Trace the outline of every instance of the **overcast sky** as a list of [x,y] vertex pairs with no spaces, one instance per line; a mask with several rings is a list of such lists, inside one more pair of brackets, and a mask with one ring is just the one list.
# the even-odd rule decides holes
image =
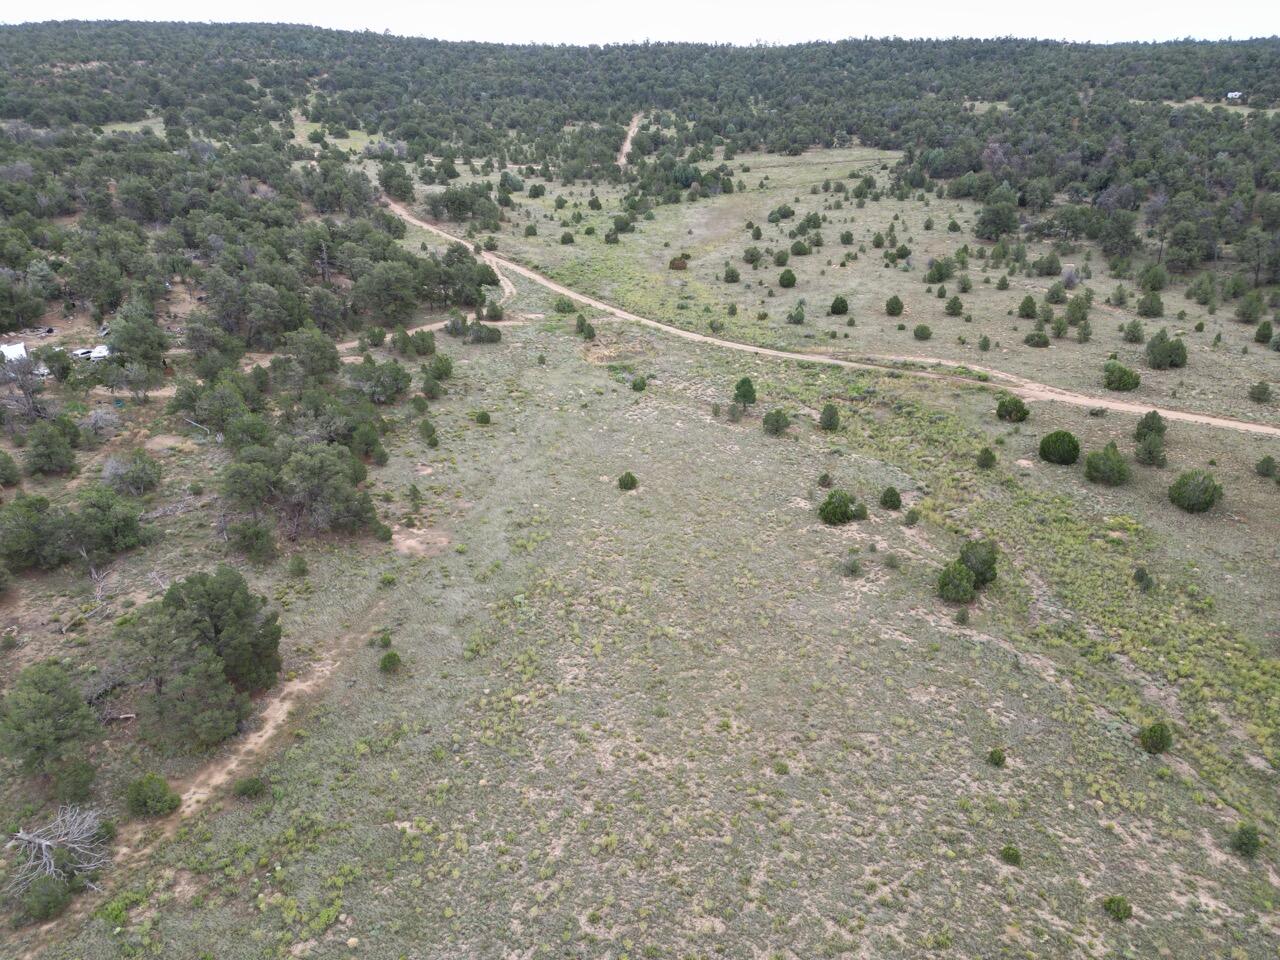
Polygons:
[[965,36],[1020,36],[1100,42],[1194,38],[1211,39],[1269,36],[1280,33],[1280,4],[1275,0],[1224,0],[1214,3],[1174,0],[1149,5],[1131,0],[1078,0],[1064,4],[1027,0],[1015,4],[927,0],[913,3],[816,0],[731,0],[712,3],[695,0],[487,0],[481,3],[449,2],[353,3],[343,0],[192,0],[180,5],[164,0],[45,0],[0,13],[0,22],[59,19],[201,20],[305,23],[328,27],[457,40],[557,43],[601,43],[652,40],[681,40],[744,44],[871,36],[934,37]]

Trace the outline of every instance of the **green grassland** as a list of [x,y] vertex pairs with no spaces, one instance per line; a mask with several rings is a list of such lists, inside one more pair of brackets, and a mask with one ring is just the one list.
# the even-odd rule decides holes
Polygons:
[[[1273,956],[1280,894],[1271,846],[1253,863],[1231,854],[1226,842],[1238,819],[1255,819],[1274,837],[1280,686],[1274,653],[1274,596],[1242,605],[1236,583],[1274,539],[1274,486],[1245,488],[1252,440],[1172,427],[1170,458],[1219,458],[1232,512],[1247,515],[1250,536],[1228,545],[1221,514],[1173,518],[1158,489],[1176,465],[1101,495],[1070,469],[1020,463],[1041,431],[1069,425],[1091,443],[1133,429],[1126,417],[1088,418],[1041,404],[1019,429],[995,421],[990,391],[739,356],[606,320],[590,343],[549,312],[486,347],[441,344],[457,364],[449,395],[431,408],[442,442],[434,451],[418,442],[407,404],[397,409],[389,465],[371,473],[381,513],[402,538],[430,531],[433,551],[307,544],[310,573],[292,581],[273,567],[252,575],[283,609],[287,671],[340,652],[331,681],[291,717],[287,738],[249,770],[268,780],[268,796],[252,802],[222,795],[140,859],[126,860],[54,947],[37,928],[9,942],[49,957],[860,956]],[[965,625],[933,593],[937,569],[975,532],[996,538],[1006,555]],[[204,565],[217,550],[206,535],[207,503],[164,521],[164,553],[128,557],[114,576],[142,583],[152,563]],[[816,518],[821,472],[870,506],[868,520],[833,529]],[[169,455],[165,502],[217,463],[218,451],[188,441]],[[754,377],[761,401],[739,424],[713,413],[741,375]],[[1152,758],[1135,743],[1136,727],[1157,718],[1174,723],[1175,749]],[[32,605],[90,604],[91,586],[54,578]],[[779,406],[796,416],[784,437],[765,436],[758,413]],[[839,404],[842,428],[823,434],[812,421],[823,402]],[[382,634],[405,661],[398,675],[378,672]],[[1135,916],[1119,924],[1100,905],[1116,893],[1129,898]],[[547,309],[522,281],[512,307],[525,316]],[[1137,564],[1152,570],[1159,586],[1143,594],[1130,579]],[[973,454],[988,443],[999,452],[995,470],[978,471]],[[100,633],[90,620],[65,641],[69,652]],[[887,484],[903,490],[902,511],[877,506]],[[641,483],[628,494],[615,481],[628,469]],[[1021,867],[999,858],[1007,844],[1019,848]],[[1004,768],[985,762],[992,747],[1006,750]],[[407,495],[412,483],[426,496],[416,512]]]
[[[1142,384],[1126,397],[1141,402],[1277,423],[1275,405],[1258,405],[1247,394],[1247,385],[1263,380],[1275,383],[1280,354],[1253,340],[1254,326],[1233,319],[1234,303],[1220,304],[1214,313],[1185,296],[1185,280],[1162,292],[1166,316],[1141,320],[1147,337],[1164,328],[1187,344],[1188,367],[1164,371],[1146,369],[1142,345],[1124,342],[1119,329],[1137,316],[1134,297],[1122,308],[1104,302],[1121,281],[1131,292],[1136,288],[1132,279],[1112,279],[1098,250],[1082,242],[1060,259],[1094,275],[1075,291],[1093,289],[1092,340],[1078,344],[1075,328],[1043,350],[1022,343],[1034,321],[1017,318],[1018,303],[1029,294],[1040,301],[1056,277],[1009,276],[1009,289],[1001,291],[997,282],[1005,272],[976,257],[981,244],[971,235],[979,208],[972,202],[920,194],[906,201],[868,198],[862,206],[848,196],[821,189],[841,177],[881,176],[896,154],[866,149],[811,150],[799,157],[742,155],[730,163],[744,189],[727,195],[658,207],[618,244],[605,244],[604,235],[620,211],[621,188],[549,185],[545,198],[527,200],[522,194],[500,239],[500,251],[565,283],[642,315],[707,333],[714,322],[721,336],[774,347],[821,349],[847,356],[927,356],[958,364],[984,365],[1052,385],[1086,392],[1102,392],[1102,365],[1112,354],[1142,374]],[[930,260],[955,254],[966,243],[971,253],[968,269],[960,271],[945,285],[948,297],[958,293],[959,272],[972,279],[972,291],[961,295],[964,316],[947,316],[944,297],[923,281]],[[796,286],[784,290],[778,282],[782,268],[768,258],[776,250],[790,249],[794,226],[811,211],[823,217],[823,246],[786,264],[797,276]],[[872,238],[894,228],[898,241],[912,250],[909,266],[887,267]],[[755,245],[767,255],[757,270],[742,261],[743,250]],[[902,317],[885,315],[885,299],[896,293],[906,305]],[[770,225],[768,212],[789,203],[796,216]],[[845,296],[850,312],[842,317],[828,314],[835,295]],[[726,263],[736,267],[742,279],[734,285],[722,280]],[[932,337],[923,343],[912,337],[918,323],[931,327]],[[689,254],[688,269],[677,272],[668,263],[679,254]],[[1028,260],[1049,252],[1049,244],[1029,244]],[[803,305],[805,323],[788,324],[787,317]],[[752,240],[747,223],[762,227],[763,239]],[[602,201],[598,212],[587,207],[592,193]],[[985,334],[992,348],[984,354],[977,344]],[[853,245],[842,246],[839,235],[852,232]],[[567,229],[576,235],[573,245],[561,244]],[[524,237],[526,225],[536,225],[537,237]]]

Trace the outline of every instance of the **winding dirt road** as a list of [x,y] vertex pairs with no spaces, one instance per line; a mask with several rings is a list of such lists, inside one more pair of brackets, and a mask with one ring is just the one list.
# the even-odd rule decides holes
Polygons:
[[[1280,438],[1280,426],[1251,422],[1072,391],[1037,382],[992,368],[963,364],[967,368],[987,375],[990,379],[985,383],[961,375],[895,366],[904,363],[957,367],[959,362],[932,357],[886,355],[847,359],[821,353],[810,353],[762,347],[695,332],[635,314],[564,286],[529,268],[491,252],[482,252],[483,259],[499,273],[510,271],[550,290],[619,319],[662,330],[683,339],[759,356],[814,363],[852,370],[892,370],[907,376],[972,386],[992,385],[1027,400],[1056,402],[1074,406],[1142,415],[1154,409],[1169,420]],[[455,242],[458,238],[436,225],[420,219],[400,203],[386,199],[388,208],[407,222]]]

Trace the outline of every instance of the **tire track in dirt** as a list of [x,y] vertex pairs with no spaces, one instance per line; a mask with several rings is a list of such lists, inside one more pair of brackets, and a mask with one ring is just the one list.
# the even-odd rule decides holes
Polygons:
[[[565,296],[619,319],[662,330],[683,339],[759,356],[814,363],[854,370],[893,371],[906,376],[977,387],[994,386],[1028,400],[1055,402],[1083,408],[1102,408],[1110,411],[1142,415],[1154,409],[1170,420],[1280,438],[1280,426],[1242,420],[1077,392],[1041,383],[991,368],[964,364],[966,368],[986,374],[991,381],[982,382],[961,375],[893,366],[902,363],[918,363],[939,366],[958,366],[962,364],[936,357],[870,356],[856,360],[837,357],[827,354],[792,351],[756,346],[696,332],[638,315],[567,287],[529,268],[491,252],[482,252],[483,259],[500,274],[507,270],[539,284],[555,293]],[[443,229],[416,216],[401,204],[387,198],[387,207],[407,222],[451,240],[458,239]]]

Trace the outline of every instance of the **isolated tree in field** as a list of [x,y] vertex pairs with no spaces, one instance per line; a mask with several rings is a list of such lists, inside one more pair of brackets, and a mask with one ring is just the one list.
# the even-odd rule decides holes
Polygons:
[[752,380],[748,377],[744,377],[739,380],[735,386],[734,397],[734,402],[744,407],[749,406],[755,403],[757,399],[755,388]]
[[27,667],[19,674],[4,699],[0,717],[0,748],[28,774],[55,774],[68,764],[83,762],[86,745],[100,735],[100,725],[81,694],[74,686],[64,667],[56,661],[48,660]]
[[1168,751],[1172,747],[1173,737],[1171,728],[1161,720],[1142,728],[1139,732],[1139,740],[1143,748],[1147,753],[1155,755]]
[[1059,465],[1071,465],[1077,461],[1079,454],[1079,442],[1070,432],[1063,430],[1051,432],[1042,439],[1039,446],[1040,459]]
[[619,477],[618,484],[619,489],[625,491],[635,490],[638,486],[638,480],[632,471],[626,471]]
[[891,317],[896,317],[902,315],[904,308],[903,301],[896,295],[892,295],[887,299],[885,307],[886,314]]
[[988,447],[983,447],[976,456],[976,463],[979,468],[985,470],[993,468],[996,463],[996,456],[992,450]]
[[783,270],[779,277],[779,286],[785,289],[794,287],[796,283],[796,276],[793,271],[788,268]]
[[822,409],[819,420],[819,427],[825,431],[833,431],[838,429],[840,420],[838,410],[834,404],[826,403]]
[[1167,428],[1165,420],[1157,410],[1152,410],[1141,417],[1135,429],[1135,440],[1141,441],[1150,434],[1156,434],[1163,438]]
[[1018,309],[1018,317],[1022,319],[1035,319],[1037,315],[1038,311],[1036,300],[1032,295],[1027,294],[1021,302]]
[[833,299],[830,309],[830,314],[836,316],[846,315],[848,312],[848,303],[846,298],[841,295],[836,295]]
[[1187,512],[1194,513],[1205,512],[1222,500],[1223,490],[1209,471],[1194,470],[1182,473],[1170,487],[1168,492],[1171,502]]
[[955,317],[960,316],[963,312],[963,304],[959,296],[952,296],[947,302],[945,309],[945,313],[949,316]]
[[1085,475],[1087,480],[1109,486],[1119,486],[1129,481],[1131,470],[1114,441],[1107,444],[1102,450],[1089,453],[1085,459]]
[[900,493],[895,486],[888,486],[882,492],[879,502],[881,507],[888,510],[897,510],[901,508],[902,502]]

